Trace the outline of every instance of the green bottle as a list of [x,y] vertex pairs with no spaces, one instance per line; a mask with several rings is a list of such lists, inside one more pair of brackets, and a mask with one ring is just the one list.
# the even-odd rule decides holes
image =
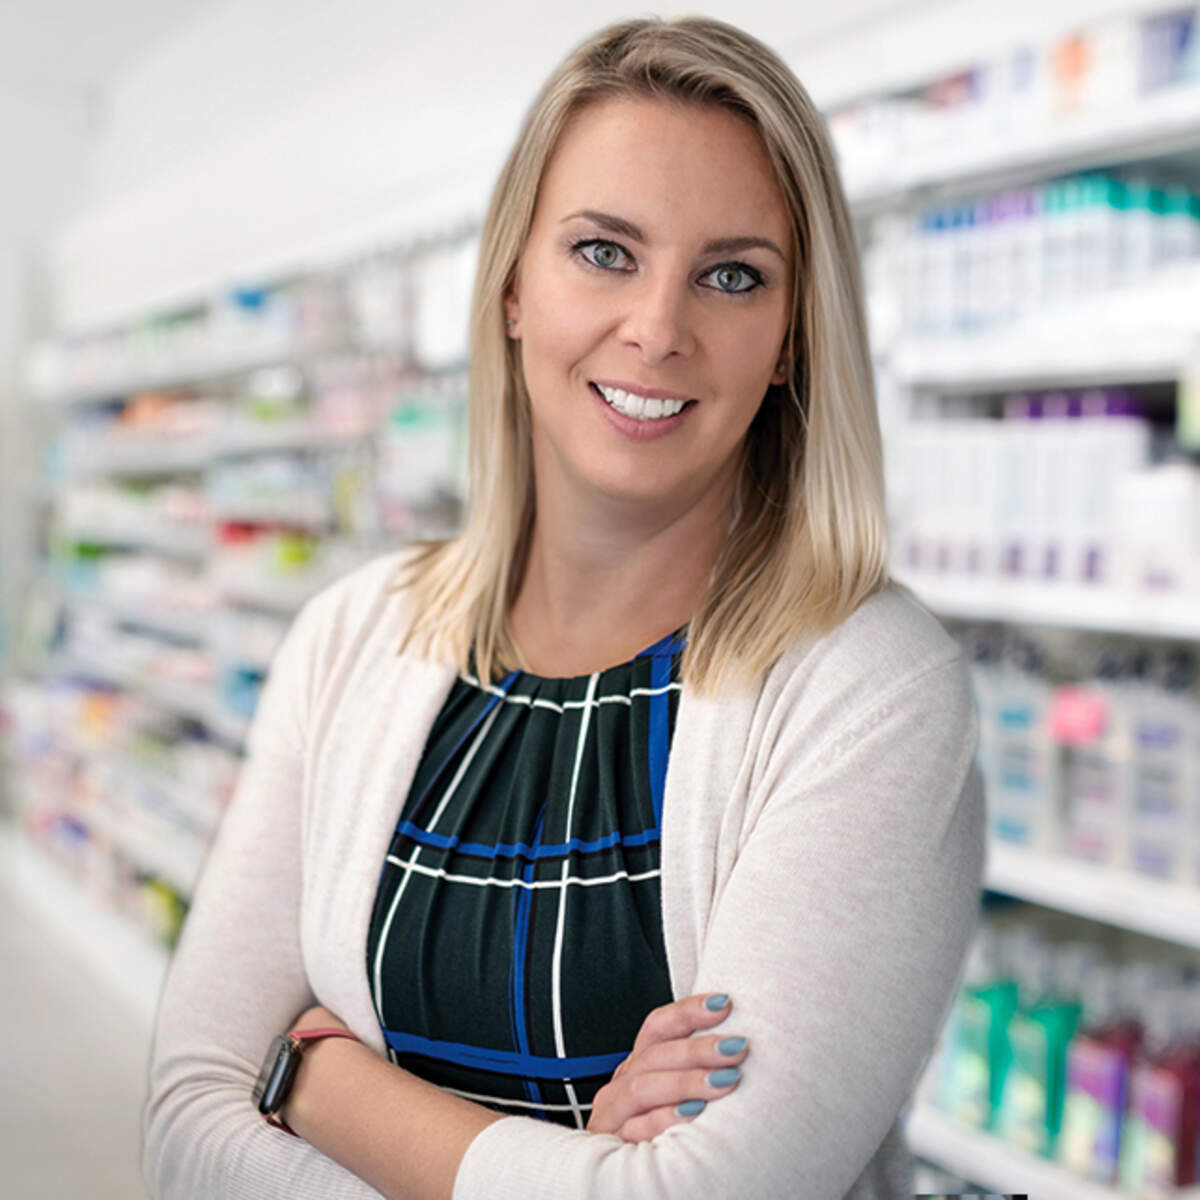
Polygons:
[[1005,977],[1000,966],[993,931],[985,927],[979,930],[969,958],[962,986],[947,1027],[937,1099],[938,1106],[948,1113],[969,1124],[986,1129],[992,1126],[1008,1063],[1006,1028],[1017,1002],[1018,990],[1016,980]]
[[1051,1158],[1055,1153],[1062,1120],[1068,1049],[1083,1010],[1077,996],[1070,994],[1094,952],[1084,944],[1073,944],[1056,951],[1045,945],[1029,945],[1019,969],[1019,1003],[1007,1026],[1011,1058],[999,1104],[995,1129],[1003,1138],[1027,1153]]

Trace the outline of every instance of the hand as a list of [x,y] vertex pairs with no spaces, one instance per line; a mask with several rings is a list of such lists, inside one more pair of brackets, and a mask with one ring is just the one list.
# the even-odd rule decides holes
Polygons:
[[680,1114],[676,1106],[689,1100],[703,1102],[728,1095],[737,1085],[737,1078],[725,1086],[715,1086],[707,1080],[713,1070],[738,1066],[749,1052],[745,1044],[733,1054],[722,1054],[717,1045],[729,1035],[691,1036],[695,1031],[710,1028],[725,1020],[732,1008],[729,1002],[714,1011],[704,1004],[710,994],[699,994],[656,1008],[644,1020],[630,1055],[618,1066],[610,1081],[596,1093],[587,1129],[591,1132],[615,1133],[629,1143],[648,1140],[671,1125],[690,1120],[696,1113]]

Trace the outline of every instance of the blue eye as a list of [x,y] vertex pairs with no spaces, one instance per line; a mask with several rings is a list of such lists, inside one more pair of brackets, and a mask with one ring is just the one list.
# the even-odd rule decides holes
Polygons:
[[[571,243],[570,251],[592,269],[610,272],[614,270],[620,256],[628,257],[627,252],[616,243],[606,239],[586,238]],[[754,268],[745,263],[731,262],[721,264],[709,269],[704,275],[718,275],[726,281],[736,284],[740,276],[749,281],[748,286],[718,286],[711,289],[727,296],[746,296],[764,285],[763,276]]]
[[731,274],[736,282],[737,275],[743,276],[750,281],[750,286],[740,287],[728,287],[718,286],[716,290],[735,295],[740,294],[746,294],[755,290],[762,285],[762,277],[755,271],[745,265],[737,263],[726,263],[713,268],[708,274],[713,275],[725,274],[726,278]]
[[[598,269],[609,270],[613,268],[617,256],[626,253],[615,243],[600,239],[585,239],[573,243],[571,248],[573,252],[580,255],[587,264]],[[595,257],[585,253],[586,249],[594,251]]]

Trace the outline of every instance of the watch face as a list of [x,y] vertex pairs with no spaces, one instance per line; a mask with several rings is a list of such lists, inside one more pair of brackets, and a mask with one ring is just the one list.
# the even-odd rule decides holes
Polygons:
[[274,1039],[268,1051],[254,1086],[252,1095],[259,1112],[265,1115],[272,1115],[280,1109],[286,1099],[299,1064],[299,1049],[288,1034],[281,1034]]

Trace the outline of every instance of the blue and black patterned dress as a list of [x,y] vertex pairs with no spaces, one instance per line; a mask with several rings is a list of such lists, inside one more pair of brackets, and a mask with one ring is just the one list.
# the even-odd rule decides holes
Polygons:
[[624,663],[591,675],[552,679],[516,671],[497,684],[483,685],[473,675],[458,676],[429,736],[384,864],[368,935],[367,966],[373,999],[393,1062],[432,1082],[493,1109],[584,1127],[594,1095],[628,1054],[647,1012],[672,999],[661,920],[660,833],[666,767],[679,697],[683,629]]

